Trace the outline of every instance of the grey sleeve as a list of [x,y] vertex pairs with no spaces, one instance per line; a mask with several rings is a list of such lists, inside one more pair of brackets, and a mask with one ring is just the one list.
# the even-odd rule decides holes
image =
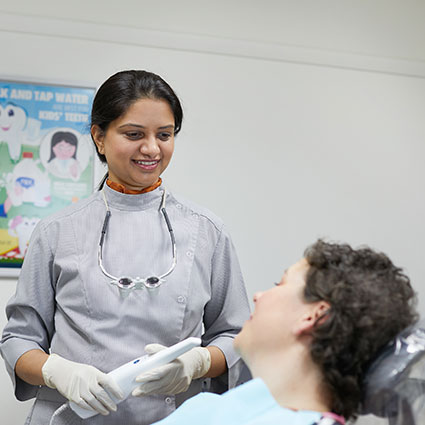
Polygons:
[[248,299],[240,267],[232,241],[226,230],[222,228],[212,259],[211,278],[211,299],[204,308],[204,320],[205,332],[203,336],[204,344],[216,346],[225,354],[228,369],[227,376],[219,377],[221,381],[225,380],[228,388],[235,386],[239,379],[240,363],[240,358],[233,348],[233,339],[240,331],[244,323],[249,317],[250,312]]
[[15,390],[15,395],[18,400],[26,400],[34,397],[38,387],[29,384],[21,380],[14,371],[17,360],[26,352],[33,349],[40,349],[48,352],[54,329],[55,296],[53,286],[51,282],[51,275],[53,258],[42,227],[38,225],[32,234],[31,239],[20,274],[15,294],[9,301],[6,307],[6,313],[8,321],[4,329],[0,345],[0,352],[5,362],[7,370],[12,380]]

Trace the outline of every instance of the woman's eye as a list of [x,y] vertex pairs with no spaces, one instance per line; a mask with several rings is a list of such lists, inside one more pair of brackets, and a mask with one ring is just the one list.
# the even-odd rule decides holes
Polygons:
[[171,135],[170,133],[159,133],[158,136],[159,139],[163,141],[166,141],[170,139]]
[[144,135],[142,133],[138,132],[127,132],[126,135],[129,139],[135,140],[140,138]]

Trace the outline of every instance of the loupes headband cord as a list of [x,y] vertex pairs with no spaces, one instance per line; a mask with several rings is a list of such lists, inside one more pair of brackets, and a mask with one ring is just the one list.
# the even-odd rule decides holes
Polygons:
[[172,250],[172,264],[169,270],[165,274],[158,276],[149,276],[145,278],[137,277],[133,278],[128,276],[117,277],[112,275],[105,270],[102,260],[103,246],[108,225],[111,214],[104,190],[103,188],[102,191],[103,198],[106,208],[106,214],[102,228],[98,251],[98,260],[99,266],[103,274],[112,280],[110,283],[119,287],[121,297],[125,298],[131,290],[143,289],[144,287],[148,289],[154,289],[160,286],[165,281],[165,277],[172,273],[177,263],[177,255],[175,238],[172,227],[167,214],[165,206],[166,196],[166,191],[164,188],[161,202],[160,209],[165,221],[170,235]]

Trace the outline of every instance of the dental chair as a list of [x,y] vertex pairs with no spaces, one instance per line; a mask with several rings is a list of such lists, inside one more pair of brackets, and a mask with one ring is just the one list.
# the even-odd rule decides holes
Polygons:
[[372,414],[381,418],[388,418],[388,425],[425,425],[425,319],[400,333],[391,343],[384,348],[370,366],[365,379],[365,394],[363,402],[363,414]]

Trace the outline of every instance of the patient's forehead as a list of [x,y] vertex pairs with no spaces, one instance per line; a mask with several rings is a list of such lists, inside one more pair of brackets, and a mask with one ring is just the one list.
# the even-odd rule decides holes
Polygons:
[[309,269],[309,264],[305,258],[302,258],[299,260],[284,271],[282,278],[282,279],[285,283],[286,280],[295,278],[302,279],[305,281],[308,269]]

